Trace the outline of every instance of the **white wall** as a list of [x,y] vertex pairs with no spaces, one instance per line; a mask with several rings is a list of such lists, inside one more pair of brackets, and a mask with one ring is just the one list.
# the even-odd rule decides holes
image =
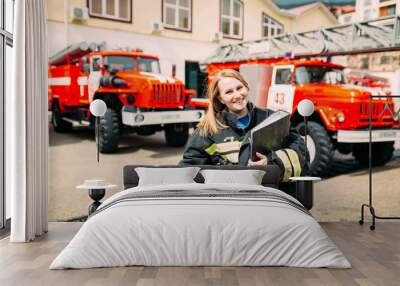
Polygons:
[[[354,20],[358,22],[358,21],[362,21],[366,20],[365,15],[366,11],[370,10],[369,19],[374,19],[378,17],[379,13],[379,0],[356,0],[356,15]],[[369,2],[370,4],[367,3]]]
[[[177,77],[183,81],[185,78],[185,61],[202,61],[210,55],[217,49],[218,45],[214,43],[209,43],[180,39],[168,38],[159,36],[112,30],[91,27],[72,24],[70,24],[68,30],[68,38],[69,44],[71,44],[83,41],[100,43],[106,40],[108,48],[127,47],[135,47],[143,49],[145,53],[153,54],[159,57],[162,71],[166,75],[171,75],[172,65],[176,63],[177,69]],[[65,48],[65,27],[63,23],[48,21],[49,56]]]
[[[400,16],[400,0],[383,2],[381,2],[378,0],[356,0],[356,10],[354,20],[357,21],[363,21],[364,19],[364,15],[366,10],[371,10],[370,19],[375,19],[379,17],[379,8],[383,6],[389,5],[396,4],[396,14]],[[370,4],[366,6],[366,2],[370,2]]]
[[400,15],[400,0],[396,0],[396,15]]

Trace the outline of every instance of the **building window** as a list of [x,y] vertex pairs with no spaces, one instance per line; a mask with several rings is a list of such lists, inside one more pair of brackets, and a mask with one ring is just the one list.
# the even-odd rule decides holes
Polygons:
[[238,0],[221,0],[221,31],[225,37],[236,38],[240,39],[243,38],[243,3]]
[[386,15],[388,16],[395,15],[396,11],[396,6],[394,5],[390,5],[392,6],[388,6],[387,9]]
[[365,58],[361,58],[361,64],[360,68],[363,69],[368,69],[369,67],[369,57],[363,57]]
[[163,0],[163,22],[165,27],[168,28],[182,30],[187,31],[191,31],[192,13],[192,0]]
[[90,16],[103,18],[120,21],[127,22],[132,22],[131,12],[132,14],[132,0],[89,0],[89,12]]
[[393,56],[381,56],[380,60],[380,64],[393,64],[395,63],[397,58]]
[[344,23],[348,23],[352,21],[352,15],[348,15],[344,17]]
[[365,0],[364,2],[364,6],[368,6],[371,5],[371,0]]
[[390,6],[385,6],[380,8],[379,11],[379,16],[381,17],[395,15],[396,13],[396,5],[388,5]]
[[262,37],[272,37],[283,33],[284,31],[283,25],[266,14],[264,12],[262,15]]
[[10,86],[13,63],[12,53],[13,41],[13,26],[14,4],[14,0],[0,0],[0,237],[3,231],[2,229],[6,226],[5,221],[11,217],[10,206],[10,193],[7,193],[5,186],[5,159],[4,155],[6,154],[5,145],[5,129],[6,131],[5,112],[6,100],[11,98],[11,84]]

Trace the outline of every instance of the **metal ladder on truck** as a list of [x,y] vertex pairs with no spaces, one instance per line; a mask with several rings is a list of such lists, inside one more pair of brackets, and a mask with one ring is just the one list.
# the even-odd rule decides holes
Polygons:
[[216,50],[216,52],[202,62],[201,67],[203,70],[209,64],[248,61],[263,59],[283,58],[289,56],[293,58],[316,57],[327,57],[345,55],[380,52],[400,50],[400,16],[395,15],[356,23],[340,25],[327,28],[322,28],[304,32],[278,35],[278,36],[251,41],[246,41],[234,44],[223,45]]

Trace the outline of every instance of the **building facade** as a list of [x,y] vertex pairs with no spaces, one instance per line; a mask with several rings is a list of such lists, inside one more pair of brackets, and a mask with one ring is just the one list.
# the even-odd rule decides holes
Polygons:
[[145,52],[159,56],[162,72],[167,75],[171,73],[172,65],[176,65],[177,76],[186,82],[190,88],[189,75],[198,68],[198,63],[206,58],[220,45],[274,36],[278,34],[310,30],[320,27],[325,27],[337,24],[336,18],[321,4],[312,9],[308,9],[305,13],[294,13],[280,9],[270,0],[135,0],[47,0],[47,7],[49,46],[49,56],[71,44],[83,41],[101,43],[105,42],[108,49],[141,48]]
[[364,21],[386,16],[391,16],[399,13],[399,0],[356,0],[356,12],[355,21]]
[[[345,24],[376,19],[387,16],[400,15],[400,0],[356,0],[355,12],[343,14],[338,18],[340,22]],[[348,59],[348,66],[353,69],[366,70],[380,75],[384,75],[391,78],[395,72],[399,69],[400,59],[400,52],[385,52],[383,53],[366,54],[349,56]]]
[[355,10],[355,6],[353,5],[347,5],[345,6],[335,7],[335,14],[337,17],[340,24],[344,24],[356,22],[355,18],[356,16]]
[[364,21],[375,19],[380,17],[391,16],[400,14],[400,9],[399,0],[356,0],[355,8],[353,12],[352,10],[345,11],[338,16],[338,21],[343,24]]

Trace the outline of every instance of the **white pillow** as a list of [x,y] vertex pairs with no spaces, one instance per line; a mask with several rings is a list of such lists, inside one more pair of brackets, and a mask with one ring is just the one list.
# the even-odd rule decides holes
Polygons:
[[267,171],[259,170],[227,170],[209,169],[199,171],[205,180],[205,183],[225,183],[244,184],[257,185],[261,185],[264,176]]
[[138,186],[159,185],[170,184],[174,184],[195,183],[194,179],[201,168],[197,167],[190,167],[164,168],[160,167],[160,168],[155,167],[155,168],[138,167],[134,169],[138,175],[139,179]]

